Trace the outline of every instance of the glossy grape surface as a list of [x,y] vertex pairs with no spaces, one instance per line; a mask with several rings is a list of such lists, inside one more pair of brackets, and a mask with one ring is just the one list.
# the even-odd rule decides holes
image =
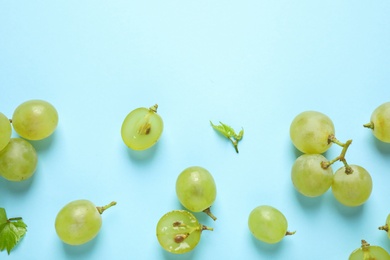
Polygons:
[[296,116],[293,120],[290,126],[290,136],[291,140],[295,147],[303,153],[312,154],[319,154],[323,153],[328,150],[332,143],[328,141],[330,135],[335,135],[335,131],[334,126],[332,121],[329,117],[322,113],[315,111],[305,111]]
[[193,166],[187,168],[180,173],[177,179],[176,184],[176,193],[179,200],[182,205],[189,210],[195,212],[199,212],[203,211],[211,206],[214,202],[217,194],[215,181],[209,171],[202,167],[197,166]]
[[153,146],[159,139],[163,131],[163,121],[161,117],[156,113],[157,105],[153,107],[149,108],[138,108],[130,112],[125,118],[122,124],[121,131],[121,135],[124,142],[128,147],[134,150],[144,150],[149,148]]
[[388,143],[390,143],[390,102],[386,102],[375,109],[372,114],[371,117],[370,121],[374,136],[381,141]]
[[62,208],[58,213],[55,220],[55,229],[60,239],[65,243],[71,245],[80,245],[85,243],[93,239],[98,233],[102,225],[102,219],[101,215],[94,204],[88,200],[76,200],[69,203]]
[[29,140],[40,140],[46,138],[52,134],[55,130],[58,124],[58,115],[57,111],[52,104],[42,100],[29,100],[19,105],[15,110],[13,114],[12,120],[12,124],[15,130],[20,136]]
[[333,181],[333,171],[331,166],[325,169],[321,165],[322,162],[327,162],[327,159],[323,155],[317,154],[304,154],[297,158],[292,167],[291,173],[291,177],[293,184],[297,191],[306,196],[310,197],[314,197],[319,196],[326,192],[331,186]]
[[288,224],[287,220],[281,211],[271,206],[263,205],[264,206],[259,206],[253,209],[250,214],[248,220],[248,225],[249,229],[255,238],[266,243],[274,244],[282,240],[285,236],[287,232]]
[[4,149],[10,141],[12,132],[12,128],[11,124],[9,120],[4,114],[0,113],[0,151]]
[[204,228],[198,221],[194,215],[189,212],[185,210],[175,210],[165,214],[165,215],[161,217],[157,224],[156,229],[156,233],[158,241],[163,248],[167,251],[176,254],[181,254],[186,253],[194,249],[200,241],[201,233]]
[[338,201],[343,204],[347,206],[358,206],[363,204],[370,196],[372,189],[373,184],[372,179],[370,175],[367,170],[360,166],[354,165],[350,165],[354,173],[348,174],[345,173],[345,167],[342,167],[335,172],[332,186],[332,190],[333,194]]
[[27,141],[23,139],[19,138],[11,138],[8,145],[4,149],[0,151],[0,175],[6,179],[10,181],[20,181],[28,179],[33,175],[36,170],[38,158],[35,148]]

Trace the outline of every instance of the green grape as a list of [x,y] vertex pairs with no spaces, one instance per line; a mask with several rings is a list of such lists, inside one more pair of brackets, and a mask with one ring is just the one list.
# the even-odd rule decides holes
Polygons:
[[149,148],[153,146],[159,139],[163,131],[163,121],[161,117],[157,114],[157,104],[148,109],[146,108],[138,108],[130,112],[126,117],[123,122],[121,129],[121,135],[124,142],[128,147],[134,150],[144,150]]
[[320,196],[328,190],[332,184],[333,180],[333,171],[330,165],[325,170],[322,166],[322,163],[328,161],[323,155],[317,154],[302,154],[294,163],[291,172],[291,176],[293,184],[297,191],[304,195],[309,197],[313,197]]
[[0,175],[6,179],[10,181],[20,181],[25,180],[29,178],[33,175],[35,171],[37,166],[38,158],[36,151],[32,145],[27,141],[23,139],[19,138],[11,138],[8,145],[4,149],[0,151]]
[[58,213],[55,220],[55,229],[57,234],[62,241],[67,244],[72,245],[80,245],[85,243],[91,240],[96,237],[100,230],[102,225],[102,219],[101,214],[107,209],[112,206],[116,205],[116,202],[112,202],[104,207],[96,207],[91,201],[87,200],[75,200],[65,205]]
[[345,166],[337,170],[334,175],[332,187],[332,191],[336,199],[341,203],[347,206],[358,206],[363,204],[370,196],[372,189],[372,179],[369,173],[363,167],[355,165],[348,165],[352,169],[352,173],[347,173]]
[[389,214],[386,219],[386,222],[384,226],[379,227],[379,230],[383,230],[387,232],[388,237],[390,240],[390,231],[389,233],[390,229],[389,231],[390,227],[390,214]]
[[252,210],[249,216],[248,221],[248,225],[249,229],[256,239],[266,243],[272,244],[276,243],[280,241],[287,235],[291,235],[295,233],[287,231],[288,225],[287,220],[281,211],[271,206],[263,205],[257,207]]
[[156,233],[158,241],[160,244],[166,251],[177,254],[181,254],[186,253],[192,250],[196,247],[200,240],[201,234],[203,230],[208,230],[212,231],[213,229],[205,226],[199,223],[195,216],[189,212],[185,210],[174,210],[167,213],[161,217],[157,224],[156,229]]
[[350,260],[390,260],[390,256],[388,252],[380,246],[376,246],[368,244],[365,240],[362,240],[362,246],[356,249],[350,254],[349,259]]
[[209,171],[202,167],[197,166],[193,166],[187,168],[180,173],[177,179],[176,184],[176,193],[179,200],[182,205],[189,210],[195,212],[199,212],[204,211],[211,217],[216,221],[216,217],[210,212],[210,207],[214,202],[216,198],[216,187],[215,182],[212,176]]
[[311,154],[319,154],[323,153],[328,150],[332,143],[329,140],[330,137],[335,135],[335,131],[333,123],[329,117],[319,112],[313,111],[305,111],[296,116],[293,120],[290,126],[290,137],[292,142],[297,149],[304,153]]
[[373,129],[373,133],[375,137],[379,140],[383,142],[390,143],[390,102],[387,102],[382,104],[374,110],[371,116],[370,123],[364,125],[365,127]]
[[0,113],[0,151],[5,148],[8,144],[11,138],[12,130],[11,124],[9,120],[4,114]]
[[31,140],[41,140],[51,135],[55,130],[57,126],[58,122],[58,114],[54,106],[47,102],[42,100],[29,100],[19,105],[15,110],[13,114],[12,120],[12,124],[16,132],[22,137]]

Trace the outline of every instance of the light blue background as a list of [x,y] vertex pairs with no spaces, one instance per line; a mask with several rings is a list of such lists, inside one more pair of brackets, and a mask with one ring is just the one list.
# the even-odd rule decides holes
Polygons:
[[[52,103],[59,111],[60,121],[55,134],[47,140],[33,143],[39,155],[38,169],[33,178],[19,184],[0,179],[0,206],[6,208],[9,217],[22,216],[28,225],[28,233],[7,259],[328,259],[346,259],[363,238],[390,251],[390,240],[376,227],[383,225],[389,211],[390,147],[375,140],[369,130],[362,127],[376,107],[390,98],[390,2],[386,0],[376,1],[269,1],[258,0],[230,1],[187,1],[183,0],[151,1],[9,1],[1,0],[0,5],[0,110],[10,118],[16,106],[29,99],[43,99]],[[341,140],[354,139],[347,153],[348,163],[361,165],[371,173],[374,184],[372,195],[364,206],[353,208],[342,207],[329,191],[320,198],[309,199],[296,193],[290,179],[290,169],[298,154],[289,139],[289,126],[294,116],[305,110],[318,110],[331,117],[336,127],[336,136]],[[193,165],[203,166],[213,174],[219,193],[212,209],[218,219],[215,223],[205,215],[197,214],[202,223],[214,227],[214,232],[204,232],[200,244],[190,253],[177,256],[165,252],[159,245],[155,236],[155,224],[164,213],[181,207],[175,195],[175,179],[183,169]],[[96,240],[79,247],[66,246],[57,238],[54,228],[54,219],[60,208],[71,200],[86,198],[101,206],[115,200],[119,203],[103,214],[103,227]],[[120,136],[120,127],[127,113],[138,107],[149,107],[156,103],[165,124],[163,135],[156,146],[145,152],[133,152],[126,148]],[[298,232],[275,246],[255,241],[247,227],[247,217],[253,208],[264,203],[282,210],[289,222],[289,230]],[[238,130],[243,126],[245,133],[237,155],[231,144],[209,127],[209,120],[225,122]],[[335,145],[325,155],[330,159],[338,155],[341,149]],[[1,252],[1,258],[6,260],[7,252]]]

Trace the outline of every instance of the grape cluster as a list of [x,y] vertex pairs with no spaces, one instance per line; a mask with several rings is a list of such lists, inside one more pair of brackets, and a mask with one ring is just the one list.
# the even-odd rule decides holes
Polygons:
[[[343,143],[335,138],[335,129],[332,120],[326,115],[320,112],[314,111],[304,111],[295,117],[290,126],[290,135],[292,142],[297,149],[304,153],[297,158],[292,167],[291,172],[291,178],[294,186],[298,192],[307,197],[315,197],[323,195],[330,187],[335,198],[344,205],[352,207],[362,205],[370,196],[372,189],[372,179],[368,171],[359,165],[349,165],[346,160],[345,156],[348,148],[353,140],[349,140]],[[330,148],[333,143],[342,147],[341,154],[332,160],[327,160],[323,154]],[[333,172],[332,166],[336,161],[341,161],[344,166]]]
[[[0,113],[0,176],[10,181],[20,181],[28,179],[35,173],[37,165],[38,159],[37,153],[35,149],[28,140],[41,140],[47,138],[55,131],[58,123],[58,114],[53,105],[43,100],[29,100],[19,105],[14,111],[12,119],[8,119],[4,114]],[[12,127],[20,137],[11,138],[12,134]]]

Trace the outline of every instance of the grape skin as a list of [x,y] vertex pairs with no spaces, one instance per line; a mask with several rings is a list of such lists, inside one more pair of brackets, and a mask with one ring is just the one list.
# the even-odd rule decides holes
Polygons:
[[350,255],[348,259],[351,260],[390,260],[390,256],[388,252],[386,250],[379,246],[370,245],[364,246],[363,244],[363,246],[359,248],[354,250]]
[[33,175],[36,170],[38,158],[35,148],[27,141],[23,139],[19,138],[11,138],[8,145],[4,149],[0,151],[0,175],[6,179],[10,181],[22,181],[28,179]]
[[216,198],[216,185],[214,180],[212,176],[209,171],[202,167],[198,166],[193,166],[187,168],[180,173],[177,179],[176,184],[176,193],[179,200],[182,205],[189,210],[196,212],[200,212],[205,210],[209,208],[214,202]]
[[262,205],[257,207],[252,210],[249,216],[248,221],[248,225],[249,229],[255,238],[266,243],[272,244],[277,243],[282,240],[285,236],[287,232],[288,225],[287,220],[283,214],[277,209],[271,206],[266,205]]
[[122,124],[121,131],[121,135],[124,142],[128,147],[134,150],[145,150],[153,146],[159,139],[163,131],[163,121],[161,117],[156,113],[157,105],[148,109],[146,108],[138,108],[130,112],[125,118]]
[[22,137],[29,140],[41,140],[50,136],[55,130],[58,124],[58,114],[54,106],[47,102],[42,100],[29,100],[19,105],[15,110],[13,114],[12,121],[13,127],[18,134]]
[[11,138],[12,131],[12,127],[10,122],[8,118],[3,114],[0,111],[0,151],[4,149],[8,144]]
[[349,165],[353,171],[351,174],[346,174],[345,171],[346,167],[342,167],[335,172],[332,187],[332,192],[336,199],[341,203],[347,206],[351,206],[352,207],[362,205],[369,197],[371,193],[373,184],[372,183],[372,179],[370,175],[367,170],[360,166],[356,165]]
[[370,127],[372,128],[374,136],[378,139],[383,142],[390,143],[390,102],[386,102],[378,107],[374,110],[371,116],[370,123]]
[[157,224],[156,229],[156,233],[158,241],[162,247],[167,251],[176,254],[181,254],[186,253],[194,249],[200,241],[201,233],[205,228],[198,221],[194,215],[189,212],[185,210],[174,210],[167,213],[161,217]]
[[88,200],[76,200],[69,203],[62,208],[58,213],[55,220],[55,229],[57,234],[62,241],[67,244],[72,245],[80,245],[85,243],[93,239],[98,233],[102,225],[102,218],[96,207],[93,203]]
[[316,197],[321,195],[329,189],[332,184],[333,180],[333,171],[331,165],[326,169],[322,168],[321,163],[328,161],[323,155],[317,154],[303,154],[297,158],[292,167],[291,173],[291,177],[293,184],[297,191],[306,196],[311,197]]
[[329,140],[329,137],[335,135],[335,131],[334,126],[332,121],[329,117],[322,113],[315,111],[304,111],[296,116],[293,120],[290,126],[290,137],[292,142],[297,149],[303,153],[312,154],[319,154],[323,153],[330,148],[332,144]]

